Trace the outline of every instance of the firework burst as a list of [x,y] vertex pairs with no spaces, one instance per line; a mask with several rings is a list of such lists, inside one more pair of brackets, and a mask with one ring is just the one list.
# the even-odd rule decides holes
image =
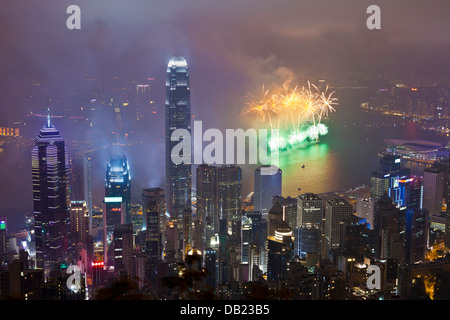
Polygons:
[[268,120],[271,129],[277,129],[280,133],[269,140],[269,147],[272,149],[277,147],[281,149],[285,149],[296,144],[306,141],[317,141],[321,135],[327,134],[328,128],[322,123],[322,119],[334,111],[337,104],[337,99],[333,97],[334,92],[328,93],[328,86],[323,92],[316,86],[308,82],[307,86],[290,88],[286,85],[276,93],[271,93],[263,86],[260,94],[256,99],[252,94],[247,104],[247,108],[244,112],[257,115],[262,121],[263,125]]

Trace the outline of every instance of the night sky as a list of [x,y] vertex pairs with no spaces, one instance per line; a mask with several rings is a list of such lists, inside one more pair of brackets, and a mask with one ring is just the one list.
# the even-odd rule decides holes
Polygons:
[[[25,77],[48,81],[54,85],[54,90],[65,90],[76,80],[89,74],[98,77],[115,75],[122,76],[134,75],[144,77],[151,75],[163,82],[165,67],[171,56],[184,55],[191,68],[194,112],[208,110],[214,106],[217,113],[228,105],[240,106],[244,94],[272,81],[277,82],[309,72],[319,76],[325,72],[366,71],[383,72],[448,72],[450,68],[448,61],[450,54],[450,3],[445,0],[418,1],[404,0],[398,1],[270,0],[185,0],[179,1],[125,0],[68,1],[24,0],[5,3],[0,12],[0,73],[3,92]],[[67,7],[76,3],[81,9],[81,30],[66,29]],[[375,4],[381,8],[381,30],[367,30],[367,6]]]
[[[9,120],[22,117],[29,107],[15,101],[20,91],[16,90],[26,78],[46,82],[47,95],[51,97],[70,90],[77,90],[80,80],[88,76],[106,79],[111,76],[130,77],[138,79],[155,78],[154,94],[162,109],[164,104],[165,69],[171,56],[185,56],[190,67],[192,94],[192,112],[198,120],[207,120],[207,127],[223,128],[238,128],[245,124],[240,116],[247,92],[258,91],[262,84],[268,85],[306,77],[317,78],[331,74],[342,74],[350,71],[431,74],[450,74],[450,38],[450,2],[446,0],[399,0],[393,1],[329,0],[122,0],[22,0],[3,3],[0,12],[0,96],[4,102],[0,106],[3,115],[7,111]],[[367,6],[377,4],[381,9],[381,30],[369,30],[366,26]],[[81,30],[67,30],[67,7],[74,4],[81,8]],[[13,105],[14,110],[3,110]],[[59,128],[63,136],[68,133]]]

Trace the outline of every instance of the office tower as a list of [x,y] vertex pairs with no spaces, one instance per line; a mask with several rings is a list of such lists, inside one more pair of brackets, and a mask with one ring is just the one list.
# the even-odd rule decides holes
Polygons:
[[244,216],[242,217],[241,228],[241,264],[243,264],[248,265],[250,260],[250,246],[252,238],[252,220],[248,216]]
[[296,226],[301,226],[307,224],[314,224],[321,227],[324,214],[324,206],[323,201],[318,195],[311,193],[306,193],[297,197],[297,213]]
[[1,288],[1,297],[5,300],[42,300],[42,292],[41,290],[44,283],[43,274],[42,270],[31,270],[27,269],[23,261],[16,259],[8,265],[8,271],[2,271],[0,276],[2,281]]
[[223,165],[217,169],[218,201],[218,210],[219,220],[225,220],[228,234],[232,235],[233,225],[240,217],[241,213],[242,191],[242,170],[239,166],[229,165]]
[[[165,122],[165,138],[166,144],[165,148],[166,158],[166,184],[167,208],[169,213],[172,218],[181,218],[184,209],[191,209],[191,163],[185,163],[175,164],[171,158],[171,153],[173,149],[184,137],[176,137],[172,138],[172,133],[178,129],[183,129],[190,133],[191,127],[190,85],[188,65],[184,57],[174,57],[169,61],[167,69],[166,78]],[[191,154],[183,155],[191,159]]]
[[263,215],[267,214],[272,207],[272,197],[282,195],[282,172],[280,168],[273,174],[271,166],[265,165],[257,168],[254,172],[254,211],[260,211]]
[[325,226],[324,224],[325,232],[325,244],[326,248],[325,253],[328,253],[329,250],[336,249],[340,249],[340,230],[339,225],[341,220],[348,218],[353,215],[353,206],[349,202],[342,198],[337,198],[325,201]]
[[95,291],[95,289],[100,287],[104,285],[106,274],[106,270],[104,270],[104,262],[102,261],[93,261],[91,265],[92,269],[92,287]]
[[138,285],[138,289],[141,290],[143,289],[146,282],[146,270],[148,265],[148,261],[147,256],[145,253],[141,252],[136,252],[134,255],[134,273]]
[[398,177],[392,178],[393,183],[389,189],[389,195],[392,199],[395,205],[399,207],[416,208],[423,209],[423,189],[422,178],[414,176],[412,177],[406,177],[399,179]]
[[205,164],[197,166],[197,180],[196,184],[197,188],[196,192],[197,196],[197,215],[202,219],[203,227],[203,236],[204,248],[211,248],[211,241],[218,232],[219,228],[218,203],[218,190],[217,171],[217,167]]
[[445,213],[445,223],[444,240],[444,244],[446,248],[450,248],[450,210],[447,205],[447,209]]
[[397,155],[392,155],[384,155],[379,161],[378,171],[372,172],[370,182],[370,197],[378,199],[382,197],[384,193],[389,191],[389,188],[392,188],[396,180],[403,179],[410,175],[410,169],[403,166],[401,162],[401,157]]
[[319,247],[320,243],[320,229],[318,225],[310,223],[304,224],[301,227],[299,226],[294,229],[294,256],[297,256],[302,259],[306,257],[308,253],[317,253],[321,251]]
[[151,100],[150,91],[150,85],[148,84],[137,84],[136,87],[136,102],[138,105],[147,106],[149,105]]
[[217,273],[217,252],[215,249],[209,248],[204,251],[204,264],[205,268],[207,271],[206,280],[205,278],[206,289],[211,291],[214,292],[216,291],[218,274]]
[[6,262],[6,255],[8,248],[8,244],[7,225],[7,218],[5,217],[0,217],[0,265]]
[[80,242],[86,244],[88,239],[90,226],[89,223],[90,219],[90,215],[88,211],[87,206],[85,201],[70,201],[70,222],[71,234],[73,235],[73,239],[76,243]]
[[267,223],[268,229],[267,233],[268,237],[274,237],[276,228],[284,221],[284,215],[285,211],[283,206],[278,202],[276,202],[272,207],[269,212],[267,216]]
[[156,202],[147,202],[146,207],[145,213],[146,229],[146,244],[145,244],[147,256],[150,260],[154,261],[162,259],[162,246],[160,234],[159,213],[159,208]]
[[167,221],[166,224],[166,242],[164,260],[169,264],[175,263],[177,258],[178,242],[178,235],[177,224],[172,221]]
[[378,171],[384,173],[390,173],[394,174],[400,172],[402,168],[401,161],[401,157],[396,155],[392,155],[388,154],[380,158],[379,163]]
[[84,187],[84,172],[83,174],[84,168],[83,157],[77,156],[70,156],[70,164],[71,172],[70,179],[70,200],[85,200]]
[[48,109],[47,119],[47,123],[40,131],[35,140],[35,146],[32,151],[32,171],[33,191],[35,243],[36,249],[36,268],[40,269],[44,269],[46,273],[52,270],[59,270],[59,264],[65,260],[65,254],[69,248],[69,204],[70,198],[69,179],[70,173],[68,151],[63,140],[58,131],[51,123],[50,111]]
[[128,161],[125,155],[111,155],[107,165],[105,183],[105,197],[118,197],[122,198],[125,208],[124,216],[126,225],[127,224],[131,223],[131,201],[130,203],[131,193],[130,185],[131,181],[131,175]]
[[447,168],[446,173],[446,181],[444,189],[444,194],[446,202],[445,223],[445,228],[444,241],[445,247],[450,248],[450,161],[448,161],[446,165]]
[[272,202],[274,205],[277,201],[284,207],[285,219],[291,228],[294,229],[297,224],[297,198],[277,196],[273,197],[272,198]]
[[286,221],[282,221],[282,223],[276,227],[275,234],[274,236],[269,236],[267,240],[268,242],[267,249],[268,253],[267,274],[267,279],[273,281],[284,279],[288,277],[289,273],[289,262],[294,258],[294,246],[292,234],[292,230]]
[[382,197],[384,193],[387,193],[389,189],[390,179],[390,174],[383,173],[377,172],[372,172],[370,180],[370,197],[378,199]]
[[181,247],[179,251],[183,253],[183,258],[194,246],[194,235],[193,228],[194,230],[193,224],[192,209],[185,209],[183,212],[182,232],[182,236],[180,245]]
[[151,94],[151,85],[148,83],[141,84],[136,84],[136,120],[145,119],[150,116],[152,112],[156,112],[156,104],[155,104]]
[[131,278],[134,274],[134,249],[133,232],[133,228],[132,224],[122,224],[114,226],[113,235],[114,259],[114,269],[118,276],[121,277],[123,276]]
[[162,259],[162,255],[166,238],[165,234],[166,214],[166,202],[164,189],[159,188],[147,188],[142,190],[142,196],[144,220],[144,226],[146,230],[146,239],[152,243],[152,247],[156,245],[156,251],[152,250],[151,256],[157,257],[158,259]]
[[373,229],[374,225],[374,215],[376,199],[368,197],[358,197],[356,203],[356,215],[361,218],[365,219],[370,229]]
[[406,210],[405,229],[405,259],[407,263],[414,263],[424,261],[428,248],[429,222],[429,213],[427,209],[414,208],[410,208]]
[[444,168],[438,167],[433,167],[424,169],[423,184],[424,189],[423,192],[423,207],[429,210],[430,216],[438,213],[442,212],[444,194],[445,172]]
[[393,178],[394,176],[398,176],[401,178],[406,177],[410,175],[410,169],[402,165],[401,157],[398,155],[393,155],[389,154],[382,157],[381,157],[379,161],[378,172],[385,174],[390,174]]
[[374,230],[369,230],[367,223],[363,223],[359,217],[353,215],[345,219],[341,220],[340,225],[341,248],[344,256],[353,257],[358,261],[362,261],[366,257],[375,257],[379,251],[379,238]]
[[82,154],[84,155],[77,155],[71,158],[71,195],[70,199],[76,201],[80,201],[85,200],[87,209],[90,218],[89,223],[90,227],[92,224],[92,214],[93,210],[92,197],[92,174],[91,170],[92,164],[91,156]]
[[228,250],[228,246],[232,242],[228,241],[229,237],[227,225],[227,221],[223,219],[220,219],[219,224],[219,243],[217,251],[217,269],[218,283],[221,284],[227,282],[228,264],[228,257],[229,259]]
[[250,262],[251,260],[250,271],[251,275],[250,278],[254,278],[258,273],[263,273],[267,271],[267,248],[268,228],[268,224],[267,220],[262,218],[262,213],[254,211],[252,212],[247,212],[245,216],[249,217],[252,221],[251,255]]
[[[78,154],[75,156],[71,157],[71,184],[70,182],[71,190],[70,200],[80,201],[84,200],[86,203],[87,209],[90,215],[92,215],[92,184],[91,161],[91,156],[82,154]],[[89,223],[92,223],[91,219]]]
[[122,197],[105,197],[103,203],[103,212],[102,216],[103,220],[103,258],[105,266],[114,266],[114,257],[113,238],[113,234],[115,226],[118,225],[125,224],[125,220],[126,204]]
[[398,208],[386,193],[382,198],[377,201],[375,211],[374,229],[380,239],[380,250],[379,255],[381,259],[391,258],[396,259],[400,263],[404,257],[404,249],[405,215],[405,208]]

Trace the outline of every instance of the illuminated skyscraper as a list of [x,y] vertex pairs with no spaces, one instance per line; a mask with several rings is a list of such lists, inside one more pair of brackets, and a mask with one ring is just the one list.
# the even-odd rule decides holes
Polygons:
[[242,218],[241,229],[241,263],[247,265],[249,264],[250,258],[250,246],[252,238],[252,219],[247,216],[243,216]]
[[165,192],[160,188],[147,188],[142,190],[143,213],[146,232],[146,249],[148,256],[156,260],[161,260],[165,242],[166,216],[165,218],[166,209]]
[[242,170],[239,166],[229,165],[223,165],[217,169],[218,193],[218,211],[219,219],[226,223],[227,232],[230,236],[232,233],[233,227],[240,218],[241,214],[242,190]]
[[[175,164],[171,158],[171,153],[173,149],[185,135],[176,138],[172,138],[172,133],[178,129],[184,129],[190,136],[191,126],[190,87],[188,66],[184,57],[174,57],[169,62],[167,67],[166,80],[165,122],[166,121],[165,131],[166,149],[166,178],[167,208],[170,216],[181,220],[183,211],[191,208],[191,163],[185,163]],[[185,156],[191,158],[190,154]]]
[[198,166],[197,171],[196,193],[197,195],[197,215],[201,218],[203,225],[203,241],[205,246],[202,248],[212,248],[211,241],[219,230],[218,203],[218,194],[217,167],[205,164]]
[[412,176],[414,177],[405,177],[401,179],[397,177],[393,179],[392,185],[389,189],[389,195],[392,199],[396,206],[400,207],[415,208],[423,209],[423,181],[422,177]]
[[7,252],[8,247],[7,224],[7,218],[5,217],[0,217],[0,264],[6,262],[5,255]]
[[401,162],[401,157],[396,155],[384,155],[379,161],[378,171],[372,172],[370,182],[370,196],[373,198],[380,199],[384,193],[388,193],[390,188],[392,188],[397,181],[404,178],[408,177],[410,173],[410,169],[403,166]]
[[131,278],[134,274],[134,254],[133,250],[134,246],[133,239],[133,228],[132,224],[124,224],[122,225],[117,225],[114,227],[113,236],[114,258],[114,269],[117,273],[119,277],[126,276]]
[[105,265],[112,266],[114,265],[113,242],[113,233],[116,225],[132,223],[131,222],[130,189],[130,183],[131,179],[129,167],[127,159],[125,156],[115,156],[111,156],[107,166],[105,182],[105,197],[103,203],[103,233],[104,261]]
[[407,263],[415,263],[421,261],[425,259],[428,248],[429,222],[429,213],[427,209],[411,208],[406,210],[405,229],[405,258]]
[[87,155],[80,154],[71,158],[71,183],[70,181],[71,188],[71,192],[70,199],[76,201],[85,201],[88,212],[90,216],[90,225],[92,225],[92,186],[91,163],[91,157]]
[[129,165],[127,158],[123,155],[113,155],[108,162],[107,167],[105,183],[105,197],[121,197],[125,205],[125,223],[131,223],[131,202],[130,204],[131,191],[130,187],[131,177]]
[[70,211],[71,231],[73,234],[73,239],[76,243],[80,242],[86,244],[88,239],[89,233],[89,226],[90,216],[85,201],[71,201],[70,206]]
[[58,131],[51,123],[50,111],[48,109],[47,119],[47,123],[40,131],[35,140],[35,146],[32,151],[32,171],[33,189],[35,244],[36,246],[36,268],[42,269],[46,272],[59,269],[59,264],[65,260],[65,254],[69,248],[69,240],[68,238],[70,221],[69,216],[69,203],[70,199],[69,180],[69,162],[68,151],[63,140]]

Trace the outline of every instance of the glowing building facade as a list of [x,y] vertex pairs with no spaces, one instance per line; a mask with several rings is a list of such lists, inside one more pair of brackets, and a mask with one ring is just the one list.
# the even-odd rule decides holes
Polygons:
[[[176,164],[171,160],[171,153],[174,148],[185,136],[172,138],[172,133],[178,129],[184,129],[186,136],[191,130],[191,118],[190,91],[189,72],[187,63],[184,57],[174,57],[168,62],[166,77],[165,123],[166,159],[166,185],[167,207],[169,213],[172,218],[182,219],[183,210],[191,208],[191,164],[184,163]],[[190,158],[190,155],[182,155]]]
[[70,200],[69,177],[69,162],[68,151],[63,140],[58,131],[51,123],[50,111],[48,111],[47,119],[47,123],[40,131],[35,140],[35,146],[32,151],[32,170],[35,238],[36,254],[36,268],[42,269],[46,272],[59,269],[59,264],[65,260],[65,254],[69,248],[69,233],[70,217],[69,212]]
[[114,265],[113,243],[114,231],[115,226],[122,224],[127,224],[131,223],[130,187],[131,177],[127,157],[115,155],[110,157],[107,166],[105,184],[105,197],[103,203],[103,233],[104,261],[105,265],[110,266]]
[[107,167],[105,183],[105,197],[121,197],[125,205],[125,223],[131,223],[131,202],[130,204],[131,192],[130,185],[131,181],[131,177],[129,165],[127,158],[123,155],[114,155],[110,157],[108,162]]

